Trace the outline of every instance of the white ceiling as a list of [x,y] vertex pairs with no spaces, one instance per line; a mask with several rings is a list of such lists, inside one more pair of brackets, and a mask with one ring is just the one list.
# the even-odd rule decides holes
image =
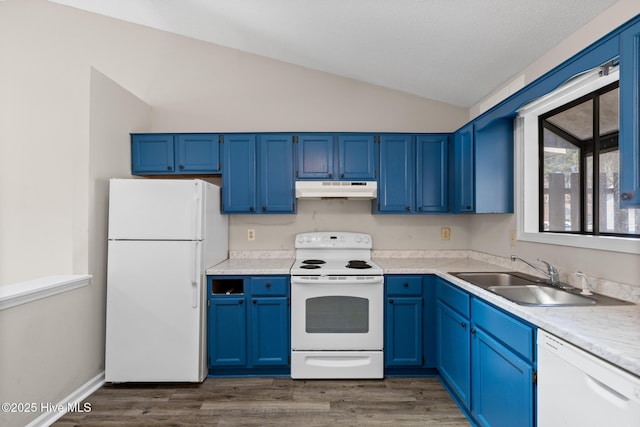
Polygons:
[[58,3],[198,39],[372,84],[463,107],[470,107],[515,76],[535,60],[618,0],[109,0],[51,0]]

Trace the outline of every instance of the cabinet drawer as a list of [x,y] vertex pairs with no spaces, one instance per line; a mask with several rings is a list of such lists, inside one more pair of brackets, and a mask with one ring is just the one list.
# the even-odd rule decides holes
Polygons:
[[287,296],[287,289],[288,281],[286,277],[261,277],[259,278],[252,278],[251,283],[251,292],[252,296]]
[[533,361],[534,355],[534,327],[530,326],[499,310],[477,299],[473,298],[471,308],[475,324],[494,337],[518,353],[529,361]]
[[420,296],[422,293],[422,277],[418,276],[396,276],[396,277],[387,277],[387,296],[398,295],[413,295]]
[[470,295],[445,281],[439,278],[437,291],[438,299],[457,311],[464,316],[468,318],[470,317]]

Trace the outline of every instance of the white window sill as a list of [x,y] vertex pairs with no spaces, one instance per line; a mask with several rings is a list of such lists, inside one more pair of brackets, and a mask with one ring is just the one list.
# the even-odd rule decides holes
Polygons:
[[62,275],[60,276],[53,276],[2,286],[0,286],[0,311],[5,309],[37,300],[85,286],[89,284],[92,277],[91,275]]
[[583,248],[635,254],[640,254],[640,239],[634,239],[604,236],[575,235],[558,233],[539,233],[525,232],[518,234],[518,240],[540,243],[559,245]]

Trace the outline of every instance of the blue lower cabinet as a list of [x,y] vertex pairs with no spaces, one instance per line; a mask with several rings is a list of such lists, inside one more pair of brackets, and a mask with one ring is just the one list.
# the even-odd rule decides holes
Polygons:
[[210,367],[223,366],[245,366],[247,362],[247,344],[245,339],[247,332],[245,296],[233,296],[231,297],[215,297],[209,299],[208,316],[208,363]]
[[526,427],[533,427],[534,416],[533,411],[533,367],[479,327],[475,327],[472,342],[472,397],[471,412],[474,419],[482,426],[503,427],[519,426]]
[[386,302],[387,313],[386,332],[387,341],[385,347],[386,366],[422,366],[422,297],[411,297],[407,298],[395,297],[387,297]]
[[289,333],[288,299],[284,297],[261,297],[252,299],[251,316],[252,320],[251,343],[251,362],[253,366],[288,366],[288,360],[290,352]]
[[392,376],[410,376],[431,375],[435,374],[435,343],[433,336],[435,318],[432,294],[435,294],[432,280],[434,276],[407,275],[409,276],[385,276],[385,339],[384,343],[385,363],[385,375]]
[[448,386],[450,390],[465,408],[469,408],[471,403],[471,376],[470,321],[441,300],[439,299],[437,309],[437,366],[441,377]]
[[535,423],[535,327],[520,319],[491,305],[448,282],[438,278],[437,295],[437,366],[443,382],[468,416],[478,425],[495,427],[508,426],[534,427]]
[[289,276],[208,276],[208,357],[209,377],[236,376],[290,376],[290,311]]

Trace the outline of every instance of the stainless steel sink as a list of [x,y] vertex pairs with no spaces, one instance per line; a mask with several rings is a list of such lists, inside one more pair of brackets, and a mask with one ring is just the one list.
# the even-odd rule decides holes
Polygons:
[[515,272],[475,272],[471,273],[451,273],[455,276],[479,286],[486,288],[494,286],[517,286],[544,283],[546,279],[541,279],[536,277]]
[[594,293],[589,296],[579,295],[580,289],[567,286],[565,290],[552,285],[545,279],[513,271],[505,272],[458,272],[450,274],[518,304],[530,306],[582,306],[605,305],[609,306],[620,305],[633,305],[633,303]]
[[549,286],[532,285],[516,286],[493,286],[488,288],[488,290],[512,301],[522,305],[537,306],[570,306],[593,305],[597,303],[595,300],[585,296],[579,295]]

